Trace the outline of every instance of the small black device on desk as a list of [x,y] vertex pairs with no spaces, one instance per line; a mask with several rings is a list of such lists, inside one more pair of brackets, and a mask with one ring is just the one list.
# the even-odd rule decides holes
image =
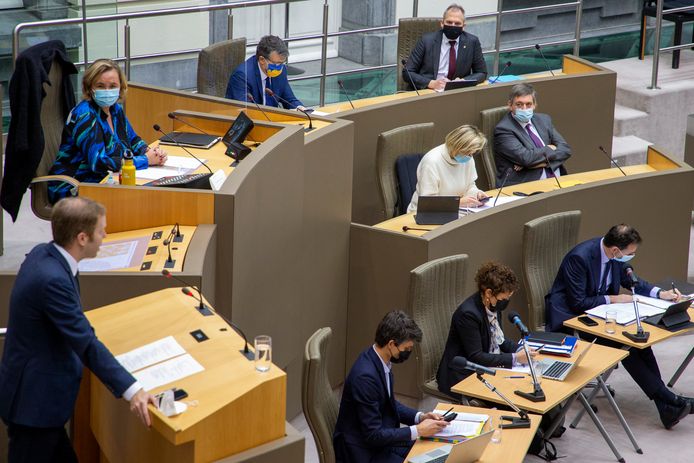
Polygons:
[[160,144],[165,145],[178,145],[195,148],[208,149],[219,141],[221,138],[206,134],[179,132],[171,132],[160,139]]
[[246,147],[243,142],[254,126],[253,122],[244,112],[240,112],[229,129],[222,138],[222,141],[227,147],[225,154],[237,161],[241,161],[251,152],[250,148]]
[[442,225],[452,221],[458,219],[460,198],[459,196],[421,196],[418,198],[417,211],[415,217],[416,223],[420,225]]
[[587,326],[592,327],[597,326],[599,322],[597,322],[588,316],[581,316],[577,318],[577,320]]
[[209,179],[212,174],[208,173],[199,173],[197,174],[185,174],[174,176],[163,177],[144,184],[144,186],[163,187],[185,188],[190,189],[200,189],[211,190],[212,188]]

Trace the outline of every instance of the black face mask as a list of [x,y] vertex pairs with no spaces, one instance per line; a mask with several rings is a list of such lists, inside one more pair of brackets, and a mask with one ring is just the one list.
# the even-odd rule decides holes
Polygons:
[[398,358],[393,357],[391,358],[391,362],[397,364],[405,362],[410,356],[412,352],[407,350],[403,351],[398,350],[399,354]]
[[463,31],[463,27],[461,26],[456,26],[444,25],[442,30],[447,39],[452,40],[457,40],[460,35],[461,35]]
[[508,300],[497,300],[497,301],[496,305],[491,305],[491,301],[490,304],[490,310],[494,312],[499,312],[505,310],[508,306],[510,300],[506,299]]

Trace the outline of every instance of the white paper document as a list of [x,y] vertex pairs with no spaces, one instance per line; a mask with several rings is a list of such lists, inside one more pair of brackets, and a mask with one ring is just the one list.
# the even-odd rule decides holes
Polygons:
[[[611,310],[618,312],[617,313],[616,323],[622,325],[628,325],[635,322],[635,313],[633,303],[626,303],[604,304],[588,310],[587,309],[586,313],[593,316],[604,319],[606,318],[606,311]],[[641,318],[647,317],[664,313],[664,309],[644,304],[639,304],[639,313]]]
[[[471,207],[469,208],[465,207],[461,207],[460,210],[464,212],[479,212],[487,210],[492,208],[494,204],[495,196],[492,196],[487,203],[479,207]],[[524,198],[517,196],[502,196],[497,199],[496,206],[498,206],[512,202]]]
[[[189,174],[201,166],[200,162],[190,157],[176,156],[169,156],[164,166],[153,166],[146,168],[148,169],[137,170],[136,174],[137,178],[155,180],[164,177]],[[201,162],[205,163],[207,160],[201,158]]]
[[456,436],[473,437],[479,435],[484,424],[484,422],[472,421],[463,421],[454,420],[433,437],[451,437]]
[[641,309],[641,304],[644,304],[652,306],[663,309],[666,309],[675,302],[671,301],[665,300],[643,296],[638,296],[638,300],[640,304],[638,309]]
[[[480,414],[468,413],[457,412],[457,415],[454,421],[464,421],[481,423],[485,423],[489,419],[489,415],[484,414]],[[441,415],[445,414],[447,410],[442,410],[436,409],[438,410],[434,410],[434,413]]]
[[[191,157],[175,156],[168,156],[164,167],[169,168],[196,169],[201,166],[199,162]],[[208,160],[200,158],[200,160],[204,163]]]
[[185,349],[171,336],[167,337],[137,348],[133,350],[120,355],[116,356],[116,360],[127,370],[132,373],[133,372],[180,355],[185,354]]
[[137,248],[138,243],[137,239],[132,241],[122,241],[115,243],[102,244],[96,258],[90,258],[84,259],[79,262],[78,267],[81,272],[98,271],[106,271],[126,268],[131,267],[132,258]]
[[332,114],[333,113],[324,112],[315,110],[310,114],[320,116],[328,116]]
[[189,354],[185,354],[142,370],[133,374],[133,375],[143,386],[146,391],[149,391],[160,386],[173,382],[200,372],[204,371],[204,367],[200,364]]

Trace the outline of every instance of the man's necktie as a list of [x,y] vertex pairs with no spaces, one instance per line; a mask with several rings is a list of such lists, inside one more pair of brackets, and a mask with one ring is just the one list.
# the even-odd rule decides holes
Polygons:
[[456,43],[455,39],[448,42],[450,45],[449,62],[447,78],[450,80],[453,80],[455,76],[456,64],[456,56],[455,47]]
[[[541,148],[545,146],[541,139],[531,130],[532,123],[528,123],[525,127],[526,131],[537,148]],[[546,176],[549,178],[556,177],[550,166],[545,168]]]
[[605,263],[605,265],[599,290],[599,295],[603,295],[607,294],[607,278],[610,268],[610,261],[609,261]]
[[80,284],[79,275],[80,277],[80,273],[78,270],[77,272],[74,278],[75,278],[77,289],[79,294],[80,292],[81,294]]
[[[270,79],[271,78],[267,77],[265,79],[265,89],[271,88],[270,87]],[[268,97],[266,93],[264,91],[263,94],[263,104],[267,104],[267,99]]]

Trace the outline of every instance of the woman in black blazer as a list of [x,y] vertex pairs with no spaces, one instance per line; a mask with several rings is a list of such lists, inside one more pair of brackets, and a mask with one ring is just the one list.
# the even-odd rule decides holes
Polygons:
[[511,368],[514,363],[528,363],[523,349],[516,353],[517,346],[514,341],[504,338],[502,327],[502,312],[508,305],[510,298],[518,287],[518,279],[509,267],[497,262],[487,262],[480,267],[475,277],[478,288],[477,292],[469,297],[457,308],[452,317],[451,325],[443,356],[438,369],[437,375],[438,389],[456,399],[461,398],[458,394],[451,392],[451,387],[473,373],[454,369],[449,365],[455,356],[462,356],[472,362],[485,366]]

